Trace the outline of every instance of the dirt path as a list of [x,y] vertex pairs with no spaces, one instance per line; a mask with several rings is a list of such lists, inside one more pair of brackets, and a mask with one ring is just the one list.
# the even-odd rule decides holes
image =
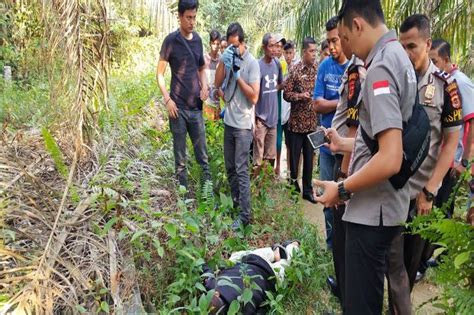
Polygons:
[[[417,283],[412,294],[413,314],[425,315],[438,314],[442,314],[442,311],[432,306],[431,303],[424,304],[431,299],[435,297],[440,293],[440,289],[432,283],[426,280],[423,280],[419,283]],[[323,210],[323,206],[320,204],[313,204],[305,200],[302,200],[302,210],[303,214],[308,221],[318,227],[318,231],[320,232],[322,237],[324,241],[326,232],[324,215]],[[286,167],[287,166],[286,159],[286,148],[283,146],[282,154],[281,175],[284,179],[288,174]]]

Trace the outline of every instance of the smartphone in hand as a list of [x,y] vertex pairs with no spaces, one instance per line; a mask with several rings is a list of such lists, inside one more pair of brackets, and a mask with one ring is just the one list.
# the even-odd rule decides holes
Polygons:
[[307,136],[314,150],[318,149],[326,143],[329,143],[329,139],[328,139],[324,130],[318,130],[318,131],[308,134],[308,136]]

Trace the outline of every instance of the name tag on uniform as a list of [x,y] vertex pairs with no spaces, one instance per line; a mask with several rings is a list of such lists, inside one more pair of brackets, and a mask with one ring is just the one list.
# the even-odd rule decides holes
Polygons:
[[426,87],[424,98],[425,96],[425,104],[430,105],[432,105],[434,96],[435,96],[435,89],[436,91],[434,84],[431,84]]

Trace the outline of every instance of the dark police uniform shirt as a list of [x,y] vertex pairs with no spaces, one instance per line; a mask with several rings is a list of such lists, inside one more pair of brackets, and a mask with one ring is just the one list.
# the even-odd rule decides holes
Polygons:
[[[162,45],[160,53],[160,57],[169,63],[171,70],[171,76],[170,97],[176,103],[178,108],[189,110],[198,110],[202,109],[202,102],[200,98],[200,94],[201,88],[198,73],[200,67],[204,66],[205,62],[203,51],[202,41],[199,35],[193,31],[193,36],[191,40],[185,39],[179,31],[175,31],[166,37]],[[191,51],[185,46],[185,40],[188,44]]]
[[418,194],[423,188],[431,177],[440,153],[444,134],[460,130],[463,123],[462,117],[461,100],[457,85],[456,80],[448,74],[440,71],[430,60],[430,66],[424,75],[418,79],[418,87],[420,104],[422,104],[430,120],[431,132],[430,147],[428,155],[417,172],[410,179],[408,183],[410,190],[410,199],[415,199]]
[[[378,133],[389,129],[403,129],[403,121],[407,121],[411,116],[416,97],[417,81],[413,67],[406,53],[401,45],[397,40],[396,33],[392,30],[383,35],[373,48],[366,60],[367,74],[362,86],[361,94],[362,100],[359,112],[359,123],[373,140]],[[348,202],[343,220],[349,222],[371,226],[377,226],[381,223],[385,226],[396,226],[407,220],[409,201],[409,188],[407,184],[403,189],[395,190],[387,179],[374,186],[355,193]],[[359,126],[352,155],[352,159],[349,170],[350,175],[357,172],[370,160],[372,156],[361,135]]]

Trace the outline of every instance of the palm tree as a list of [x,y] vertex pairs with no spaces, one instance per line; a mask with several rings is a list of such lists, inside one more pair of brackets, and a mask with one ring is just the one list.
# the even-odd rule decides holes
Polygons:
[[[382,0],[382,4],[385,13],[387,25],[391,28],[397,29],[405,18],[414,13],[424,13],[432,20],[432,30],[433,38],[443,38],[449,41],[454,49],[454,60],[460,63],[466,72],[472,74],[474,70],[473,58],[472,39],[474,22],[473,7],[472,1],[468,0]],[[341,0],[301,0],[288,19],[287,24],[295,26],[294,31],[294,35],[298,42],[301,42],[304,37],[310,35],[316,38],[320,37],[324,29],[324,25],[326,21],[337,13],[342,2]]]

